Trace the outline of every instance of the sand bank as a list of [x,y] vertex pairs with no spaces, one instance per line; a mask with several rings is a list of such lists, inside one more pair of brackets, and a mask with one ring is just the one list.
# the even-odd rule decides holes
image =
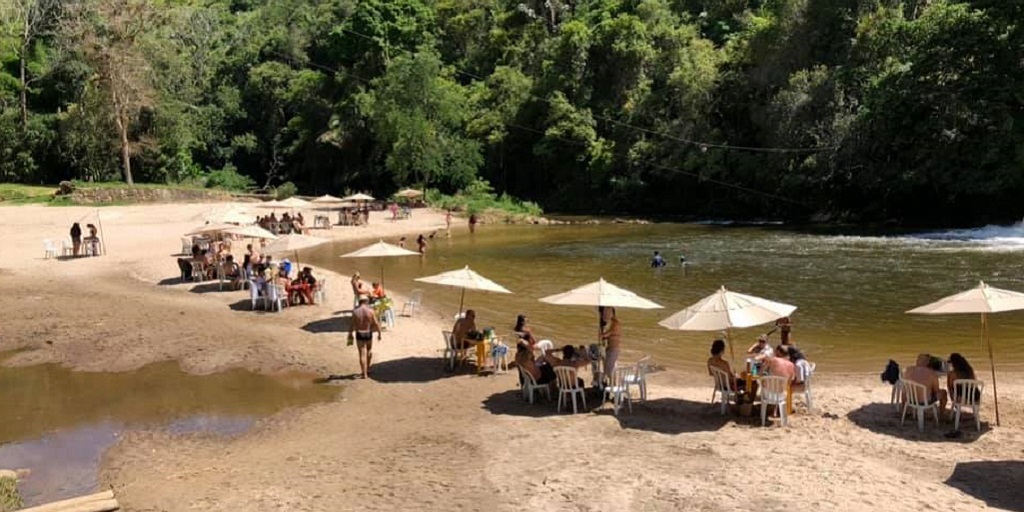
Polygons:
[[[483,377],[442,372],[438,351],[448,319],[426,310],[415,318],[402,318],[375,348],[379,362],[371,380],[339,380],[344,389],[339,401],[276,414],[242,437],[229,440],[151,432],[129,434],[105,456],[102,480],[113,487],[125,510],[738,510],[914,510],[938,506],[966,510],[995,506],[1021,511],[1024,500],[1024,422],[1019,375],[1005,375],[1000,386],[1003,426],[951,440],[942,437],[949,424],[920,433],[910,424],[902,428],[877,375],[822,374],[815,384],[815,411],[799,406],[788,427],[761,428],[753,418],[722,417],[709,403],[710,378],[669,370],[650,376],[649,402],[615,418],[608,408],[575,416],[554,414],[554,404],[521,402],[514,373]],[[65,238],[70,223],[97,212],[96,208],[0,207],[0,240],[4,241],[0,268],[5,316],[0,337],[0,350],[23,348],[8,364],[55,362],[86,371],[130,370],[152,361],[177,360],[189,372],[206,373],[239,366],[267,373],[296,370],[347,376],[358,372],[357,356],[341,334],[352,295],[343,276],[327,274],[332,283],[325,306],[292,308],[276,315],[249,311],[247,292],[219,292],[216,285],[179,284],[173,255],[180,251],[179,235],[198,225],[211,204],[109,207],[100,209],[109,256],[63,261],[43,260],[42,238]],[[390,223],[375,213],[368,228],[336,228],[325,234],[338,239],[384,238],[433,230],[444,224],[441,213],[417,212],[411,220]],[[985,423],[993,419],[989,392]]]

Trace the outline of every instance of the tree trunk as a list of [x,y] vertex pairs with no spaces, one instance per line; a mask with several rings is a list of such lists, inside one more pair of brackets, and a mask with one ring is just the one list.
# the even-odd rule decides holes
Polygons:
[[125,183],[128,185],[133,185],[130,158],[130,146],[128,136],[127,123],[121,114],[117,112],[115,119],[120,137],[122,166]]
[[30,28],[30,16],[26,12],[21,44],[21,50],[19,54],[20,84],[21,126],[23,131],[27,128],[28,113],[27,100],[27,87],[26,64],[27,55],[29,47],[31,34]]

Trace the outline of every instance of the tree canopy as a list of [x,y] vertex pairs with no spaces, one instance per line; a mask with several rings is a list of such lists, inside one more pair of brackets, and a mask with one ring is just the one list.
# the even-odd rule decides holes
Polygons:
[[1021,219],[1024,210],[1024,49],[1023,0],[0,0],[0,181],[51,183],[65,179],[277,185],[289,181],[309,195],[363,188],[385,194],[403,185],[425,185],[450,193],[484,180],[497,191],[559,211],[959,224]]

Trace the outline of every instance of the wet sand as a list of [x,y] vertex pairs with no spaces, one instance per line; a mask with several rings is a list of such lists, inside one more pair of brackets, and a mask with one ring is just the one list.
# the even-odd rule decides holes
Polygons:
[[[556,414],[554,403],[525,404],[520,398],[515,373],[481,377],[443,372],[440,361],[441,332],[451,321],[431,310],[427,308],[414,318],[402,318],[375,348],[378,363],[369,380],[345,380],[345,393],[333,402],[286,410],[259,422],[251,431],[232,439],[157,431],[129,433],[104,455],[101,483],[112,487],[126,510],[707,510],[836,510],[949,508],[971,510],[987,506],[1024,510],[1024,403],[1018,374],[1001,374],[1000,395],[1003,426],[995,428],[990,390],[986,390],[982,434],[967,427],[961,439],[947,440],[948,422],[919,434],[910,421],[903,428],[889,401],[890,388],[874,374],[820,374],[814,385],[815,410],[809,413],[800,401],[788,427],[761,428],[759,419],[722,416],[708,403],[711,385],[708,376],[669,369],[650,376],[648,402],[616,417],[607,405],[580,415]],[[220,291],[208,285],[180,284],[173,256],[180,251],[180,238],[211,205],[159,205],[100,208],[109,255],[65,261],[43,260],[42,238],[65,238],[70,222],[97,210],[30,206],[0,209],[4,257],[0,262],[5,320],[0,331],[0,351],[23,349],[5,364],[57,363],[81,371],[127,371],[155,361],[178,361],[185,371],[202,375],[238,367],[269,374],[295,371],[351,376],[359,372],[355,349],[344,344],[345,313],[352,301],[345,276],[330,274],[327,305],[291,308],[272,314],[248,311],[248,292]],[[427,232],[443,225],[443,214],[419,212],[409,221],[389,222],[375,214],[368,228],[334,228],[329,236],[354,240]],[[587,396],[592,409],[597,407],[597,395]]]

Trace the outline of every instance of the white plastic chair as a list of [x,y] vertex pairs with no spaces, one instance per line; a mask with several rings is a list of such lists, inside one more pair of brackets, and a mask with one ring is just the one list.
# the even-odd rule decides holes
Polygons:
[[185,237],[181,237],[181,254],[186,255],[191,254],[192,239]]
[[913,409],[918,420],[918,430],[924,432],[925,413],[928,409],[933,410],[937,427],[940,422],[939,416],[938,401],[934,402],[928,403],[929,393],[928,389],[925,385],[910,381],[901,379],[897,384],[902,386],[906,400],[901,417],[901,425],[904,425],[906,414],[909,409]]
[[224,264],[222,263],[216,265],[215,269],[218,282],[218,288],[221,292],[225,283],[230,283],[232,280],[228,279],[224,271]]
[[[899,379],[892,387],[890,398],[890,403],[893,404],[896,411],[900,413],[905,397],[904,390],[902,386],[899,385]],[[901,380],[905,369],[900,369],[900,378]]]
[[733,377],[723,370],[719,368],[709,365],[709,369],[714,381],[714,386],[711,401],[712,405],[714,405],[716,393],[719,395],[721,403],[721,414],[725,415],[727,411],[729,403],[737,398],[738,393],[734,391],[732,387],[733,381]]
[[[410,295],[403,305],[401,313],[402,316],[408,316],[412,317],[421,304],[423,292],[421,289],[413,289]],[[410,314],[406,315],[407,308]]]
[[767,408],[768,405],[775,405],[783,426],[788,425],[788,413],[786,405],[787,387],[788,383],[786,378],[778,376],[766,376],[761,378],[761,412],[762,426],[766,426]]
[[454,371],[457,363],[464,362],[467,360],[467,356],[468,348],[461,348],[457,347],[455,341],[452,336],[452,331],[442,331],[445,343],[444,356],[446,367],[449,371]]
[[813,410],[812,391],[812,380],[816,367],[816,363],[808,362],[808,369],[806,375],[803,376],[804,380],[802,384],[802,391],[807,408],[809,412]]
[[454,360],[455,350],[451,339],[452,337],[452,331],[443,330],[442,333],[444,339],[443,358],[446,369],[450,371],[454,369]]
[[504,342],[504,337],[496,337],[491,342],[489,349],[489,355],[492,361],[493,374],[504,373],[508,371],[508,358],[509,348]]
[[634,386],[638,387],[641,401],[646,401],[647,395],[646,380],[646,376],[648,369],[650,360],[650,356],[645,356],[633,367],[629,369],[633,370],[626,375],[625,380],[627,391]]
[[544,394],[548,401],[551,401],[550,392],[550,384],[538,384],[532,375],[531,375],[522,368],[518,368],[521,378],[523,399],[528,400],[530,404],[534,404],[534,394],[537,390]]
[[281,312],[287,303],[287,295],[284,286],[279,284],[268,284],[267,287],[269,294],[267,298],[271,307]]
[[560,366],[554,368],[557,379],[559,390],[558,406],[557,410],[559,413],[564,399],[568,399],[572,401],[574,415],[578,412],[576,399],[577,395],[581,398],[584,408],[587,409],[585,394],[585,389],[581,386],[577,376],[576,368]]
[[314,300],[317,305],[322,305],[325,299],[326,287],[327,278],[321,278],[317,283],[316,287],[314,291]]
[[984,387],[984,382],[979,380],[967,379],[958,379],[953,382],[953,392],[950,398],[954,415],[954,429],[959,431],[961,413],[963,408],[970,408],[975,420],[977,431],[981,430],[980,412],[981,402],[981,397]]
[[73,256],[73,245],[70,241],[66,240],[61,240],[61,255],[66,257]]
[[554,345],[551,340],[545,339],[546,340],[541,340],[534,345],[534,350],[539,350],[542,356],[546,354],[546,352],[553,349]]
[[193,281],[203,282],[206,280],[205,263],[198,261],[191,261],[192,269],[192,277]]
[[48,239],[43,239],[44,251],[44,259],[55,258],[58,256],[57,248],[52,240]]
[[258,285],[251,279],[247,281],[250,293],[251,307],[252,311],[256,309],[257,302],[262,302],[263,298],[259,293]]
[[629,386],[627,380],[628,376],[632,375],[635,369],[630,367],[621,367],[614,370],[609,383],[604,389],[603,401],[611,398],[613,402],[613,414],[617,415],[623,401],[627,402],[630,413],[632,413],[632,404]]

